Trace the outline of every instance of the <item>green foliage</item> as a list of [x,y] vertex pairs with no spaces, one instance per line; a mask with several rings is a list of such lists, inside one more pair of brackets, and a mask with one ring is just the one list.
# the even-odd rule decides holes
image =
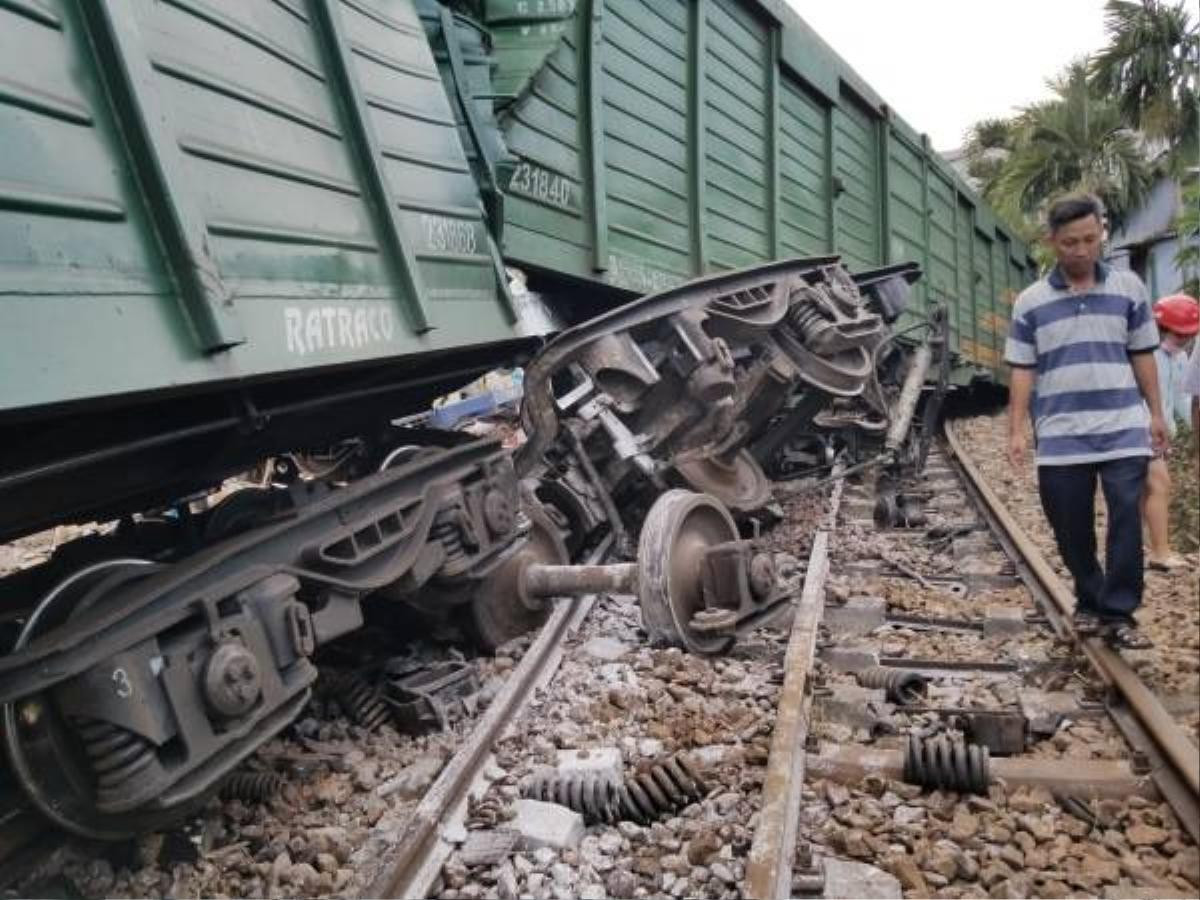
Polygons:
[[[1179,177],[1200,160],[1200,30],[1187,7],[1188,0],[1108,0],[1105,10],[1109,44],[1091,58],[1072,62],[1049,84],[1055,93],[1051,99],[1030,105],[1011,118],[981,120],[967,132],[965,148],[968,171],[1005,222],[1025,238],[1036,238],[1043,209],[1060,194],[1087,190],[1102,197],[1114,228],[1141,204],[1156,177],[1167,174]],[[1200,234],[1200,190],[1194,182],[1186,189],[1179,231]],[[1200,250],[1184,247],[1177,261],[1193,289],[1200,287]]]
[[1015,144],[1016,136],[1013,119],[992,118],[978,121],[968,130],[963,150],[968,174],[986,191],[1000,175]]
[[968,158],[986,154],[990,151],[1011,151],[1015,137],[1012,120],[1003,118],[988,118],[975,123],[968,131],[965,149]]
[[[1094,93],[1089,86],[1087,61],[1081,60],[1070,64],[1050,85],[1055,94],[1051,99],[1025,107],[1013,118],[982,120],[968,131],[965,152],[969,174],[979,182],[982,193],[1004,222],[1024,239],[1036,245],[1045,206],[1063,193],[1089,191],[1101,197],[1115,226],[1143,201],[1155,176],[1146,158],[1138,135],[1128,128],[1116,103]],[[1039,247],[1035,252],[1041,262],[1048,251]]]
[[1128,126],[1143,132],[1148,139],[1165,142],[1167,156],[1175,172],[1196,163],[1200,139],[1200,32],[1183,1],[1171,4],[1156,0],[1110,0],[1106,5],[1106,26],[1110,39],[1109,44],[1092,58],[1089,65],[1089,81],[1098,95],[1112,97]]
[[1038,216],[1046,203],[1065,192],[1089,191],[1101,197],[1114,225],[1118,225],[1143,201],[1155,177],[1143,153],[1140,137],[1126,126],[1117,103],[1094,94],[1089,85],[1085,65],[1076,62],[1052,83],[1056,97],[1024,108],[1014,121],[1015,142],[1002,170],[985,189],[985,196],[999,206],[1015,210],[1026,216]]

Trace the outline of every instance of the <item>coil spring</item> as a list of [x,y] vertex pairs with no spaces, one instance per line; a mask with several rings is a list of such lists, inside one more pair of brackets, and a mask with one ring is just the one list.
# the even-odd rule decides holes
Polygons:
[[97,793],[106,795],[119,793],[123,785],[156,760],[155,747],[144,737],[112,723],[94,719],[76,720],[76,726],[97,781]]
[[444,547],[448,560],[455,560],[466,555],[461,533],[459,528],[453,521],[440,521],[434,523],[430,530],[430,542],[439,541]]
[[944,734],[927,739],[910,733],[904,760],[904,780],[909,783],[939,789],[953,790],[962,793],[986,794],[990,780],[990,753],[986,746],[951,739]]
[[601,823],[614,824],[620,820],[630,820],[644,825],[661,815],[675,812],[705,796],[707,787],[691,762],[682,755],[676,755],[664,762],[650,767],[648,771],[616,781],[602,773],[589,772],[565,773],[549,770],[534,775],[521,786],[522,797],[557,803],[579,812],[589,824]]
[[927,686],[927,679],[919,673],[911,670],[882,666],[872,666],[856,672],[856,679],[862,687],[884,689],[889,700],[900,705],[910,705],[919,701],[925,694]]
[[272,772],[248,771],[239,771],[228,776],[220,787],[219,795],[222,800],[238,800],[248,802],[266,802],[283,791],[284,781],[282,777]]
[[827,317],[812,295],[805,295],[801,302],[793,302],[786,315],[787,322],[795,334],[803,340],[809,340],[818,327],[828,323]]
[[363,678],[348,672],[343,672],[322,678],[327,682],[320,693],[331,699],[335,699],[347,717],[356,724],[370,731],[374,731],[391,721],[391,713],[386,703],[379,695],[377,689]]

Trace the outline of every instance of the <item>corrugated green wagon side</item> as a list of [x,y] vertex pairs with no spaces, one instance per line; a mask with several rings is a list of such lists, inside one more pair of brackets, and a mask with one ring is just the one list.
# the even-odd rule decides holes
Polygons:
[[[545,274],[643,292],[663,287],[696,275],[787,256],[838,252],[857,270],[902,261],[917,261],[925,269],[908,322],[920,319],[931,298],[950,305],[953,344],[963,362],[979,373],[998,374],[995,315],[1007,315],[995,297],[1014,277],[1025,283],[1035,274],[1025,248],[995,222],[984,204],[916,131],[905,122],[783,3],[766,0],[582,0],[576,4],[481,0],[492,31],[497,114],[508,157],[498,167],[506,195],[502,248],[506,259]],[[997,232],[1013,261],[997,280],[992,252]]]
[[0,411],[96,397],[253,378],[496,342],[516,336],[499,259],[484,225],[479,193],[464,155],[447,98],[411,0],[342,0],[338,2],[199,0],[87,2],[42,0],[2,5],[0,17],[0,288]]
[[474,173],[413,0],[16,0],[0,6],[0,536],[72,517],[104,515],[174,500],[270,454],[359,434],[507,361],[525,345]]

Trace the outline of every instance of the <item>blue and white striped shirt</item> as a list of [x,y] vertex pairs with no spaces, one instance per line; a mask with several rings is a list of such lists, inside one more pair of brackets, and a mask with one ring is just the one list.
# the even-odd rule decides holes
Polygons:
[[1087,292],[1073,293],[1057,267],[1045,278],[1025,289],[1014,304],[1010,333],[1006,344],[1005,359],[1010,366],[1037,369],[1032,407],[1039,465],[1063,465],[1095,462],[1125,457],[1150,455],[1149,415],[1129,361],[1130,354],[1152,351],[1160,344],[1146,289],[1136,274],[1097,264],[1096,285]]

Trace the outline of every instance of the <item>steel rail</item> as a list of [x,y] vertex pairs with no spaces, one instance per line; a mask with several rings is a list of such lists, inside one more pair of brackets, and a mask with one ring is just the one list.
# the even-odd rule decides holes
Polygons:
[[[410,816],[387,864],[362,896],[378,898],[405,898],[426,896],[441,866],[428,864],[437,854],[443,826],[449,814],[463,806],[496,741],[524,707],[536,689],[552,675],[562,657],[562,643],[580,627],[595,601],[595,594],[557,602],[553,611],[501,690],[475,726],[467,740],[446,766]],[[606,540],[589,557],[588,564],[598,563],[608,551],[612,540]]]
[[1099,637],[1080,638],[1068,624],[1075,602],[1073,593],[1056,574],[1040,551],[984,479],[960,441],[952,424],[948,420],[944,427],[945,439],[953,457],[997,532],[1011,550],[1019,573],[1034,592],[1047,600],[1046,612],[1056,623],[1059,634],[1071,635],[1120,702],[1113,704],[1113,718],[1133,744],[1147,739],[1153,745],[1145,747],[1154,765],[1152,775],[1161,792],[1194,840],[1200,832],[1200,750],[1126,661]]
[[817,634],[824,608],[824,587],[829,569],[828,546],[830,535],[834,530],[844,484],[839,466],[827,516],[814,538],[807,565],[801,596],[794,616],[784,665],[785,677],[781,690],[763,786],[759,823],[755,831],[746,866],[745,896],[754,900],[777,900],[792,896],[792,879],[801,791],[805,771],[806,745],[812,698],[811,682],[807,679],[814,663]]

